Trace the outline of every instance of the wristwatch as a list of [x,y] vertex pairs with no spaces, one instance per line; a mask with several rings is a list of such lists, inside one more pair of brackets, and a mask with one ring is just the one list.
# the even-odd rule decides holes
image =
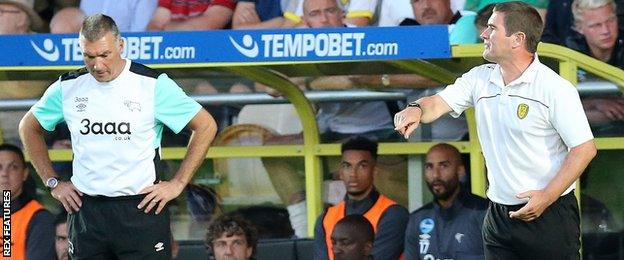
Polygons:
[[387,87],[388,86],[390,85],[390,76],[387,74],[383,74],[381,77],[381,81],[382,85]]
[[52,177],[46,180],[45,186],[49,188],[49,189],[53,189],[57,187],[59,182],[58,178]]
[[408,103],[407,107],[416,107],[422,110],[422,108],[420,104],[416,101],[411,101],[413,102]]

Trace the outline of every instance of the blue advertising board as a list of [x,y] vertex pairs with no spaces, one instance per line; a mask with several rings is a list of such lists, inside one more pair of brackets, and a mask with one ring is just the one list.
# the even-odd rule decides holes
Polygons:
[[[342,28],[247,30],[222,30],[187,32],[159,32],[121,33],[125,41],[124,56],[144,64],[219,63],[325,61],[378,60],[419,59],[446,58],[451,57],[447,26],[434,26]],[[29,66],[51,66],[82,65],[82,57],[77,34],[30,34],[26,35],[0,36],[0,43],[4,48],[4,55],[0,55],[0,67]]]

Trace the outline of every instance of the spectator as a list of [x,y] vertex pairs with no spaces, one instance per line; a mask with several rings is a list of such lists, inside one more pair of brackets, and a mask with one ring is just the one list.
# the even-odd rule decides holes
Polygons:
[[333,255],[335,260],[366,260],[371,259],[370,255],[373,247],[374,237],[374,228],[364,216],[360,215],[347,215],[337,223],[332,233],[331,238],[333,249]]
[[67,225],[67,213],[63,209],[56,217],[56,219],[54,223],[55,227],[55,244],[56,256],[57,256],[56,260],[69,260],[69,255],[68,250],[69,246],[68,237],[69,237]]
[[389,26],[396,26],[400,24],[404,20],[409,18],[413,19],[414,17],[413,11],[411,5],[412,0],[382,0],[381,3],[379,19],[378,26],[382,27]]
[[[573,0],[551,0],[548,5],[547,14],[545,18],[545,26],[541,41],[561,45],[565,45],[565,40],[568,35],[575,33],[573,16],[572,11],[572,4]],[[624,28],[624,0],[616,0],[617,6],[617,14],[620,28]]]
[[[344,11],[344,20],[340,22],[348,26],[360,27],[372,25],[376,25],[379,14],[378,13],[378,0],[351,0],[341,1],[335,0],[338,8],[336,11],[342,15]],[[295,12],[289,11],[285,11],[284,15],[287,21],[302,26],[308,26],[312,28],[316,28],[309,24],[306,20],[305,22],[306,10],[312,10],[304,5],[311,2],[307,0],[297,0],[296,5]],[[323,16],[328,15],[323,12],[319,13],[318,10],[307,14],[309,19],[311,14],[317,18],[316,14],[320,14]],[[287,7],[287,10],[294,10],[291,8]]]
[[258,239],[256,229],[246,220],[238,216],[222,215],[213,221],[208,228],[206,239],[206,246],[210,254],[213,254],[215,260],[219,260],[232,259],[236,260],[251,259],[255,256]]
[[416,1],[412,1],[412,6],[414,14],[414,19],[406,19],[399,24],[400,26],[411,25],[449,24],[449,39],[452,44],[464,44],[475,43],[478,41],[476,29],[475,25],[474,25],[475,13],[471,12],[459,11],[453,13],[450,0],[420,0]]
[[45,23],[33,8],[35,0],[2,0],[0,3],[0,35],[7,34],[25,34],[31,32],[43,32],[45,29]]
[[380,193],[375,188],[373,183],[377,157],[377,143],[363,137],[355,137],[343,143],[341,148],[342,158],[339,170],[340,177],[346,187],[347,195],[342,202],[325,210],[316,221],[315,232],[315,259],[333,259],[333,245],[331,239],[331,235],[335,228],[337,222],[346,216],[356,214],[362,215],[370,221],[375,231],[375,241],[373,245],[372,254],[374,258],[396,259],[403,253],[404,234],[408,216],[406,209]]
[[23,152],[16,145],[6,144],[0,144],[0,188],[4,191],[9,190],[11,194],[10,202],[12,245],[11,255],[12,259],[38,260],[43,259],[54,259],[55,255],[54,238],[54,216],[46,210],[43,207],[34,197],[34,192],[27,192],[24,185],[29,176],[29,171],[26,165]]
[[405,235],[405,245],[406,259],[484,259],[483,244],[481,236],[481,228],[488,204],[487,200],[472,194],[467,190],[463,190],[460,181],[461,177],[467,173],[462,161],[459,151],[455,147],[445,143],[441,143],[434,146],[427,152],[424,177],[428,187],[434,197],[434,201],[427,204],[413,212],[410,216]]
[[[239,0],[236,5],[232,20],[232,29],[248,29],[271,28],[278,28],[282,26],[284,22],[283,12],[281,2],[286,2],[283,0]],[[298,1],[296,0],[285,0],[288,1]]]
[[202,1],[184,0],[180,1],[168,0],[159,0],[157,8],[148,25],[148,30],[182,31],[191,30],[198,30],[221,29],[226,28],[231,21],[235,5],[235,0],[218,0]]
[[159,0],[80,0],[80,9],[84,12],[87,17],[95,14],[100,13],[110,16],[117,22],[120,32],[140,32],[145,31],[150,20],[156,9]]
[[[616,3],[612,0],[577,0],[572,3],[572,8],[575,24],[575,29],[579,33],[572,33],[566,37],[566,46],[617,67],[624,69],[624,34],[619,27],[616,14]],[[624,121],[624,98],[621,96],[609,96],[605,97],[593,97],[583,99],[583,105],[590,123],[592,123],[592,127],[602,123],[616,123]]]
[[572,5],[572,9],[574,20],[574,28],[580,35],[573,34],[566,37],[566,46],[591,56],[597,59],[617,67],[624,69],[624,33],[619,29],[616,13],[616,3],[612,0],[575,0]]
[[[343,140],[353,135],[365,135],[377,139],[390,139],[396,136],[395,132],[392,128],[392,122],[389,109],[385,102],[345,102],[341,103],[323,103],[319,104],[319,113],[317,118],[319,129],[325,136],[323,139],[332,141]],[[343,20],[343,13],[335,0],[304,0],[304,10],[303,20],[309,28],[316,28],[344,27]],[[311,83],[313,90],[321,87],[324,82],[333,81],[333,77],[327,77]]]
[[50,23],[50,33],[78,33],[83,20],[84,20],[85,16],[84,12],[77,8],[73,7],[70,7],[59,10],[53,17]]

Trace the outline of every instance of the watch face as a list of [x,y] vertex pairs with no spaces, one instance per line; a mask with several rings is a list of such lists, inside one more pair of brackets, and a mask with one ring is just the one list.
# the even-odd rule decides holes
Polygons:
[[49,178],[46,183],[46,186],[50,188],[55,188],[58,184],[58,180],[55,178]]

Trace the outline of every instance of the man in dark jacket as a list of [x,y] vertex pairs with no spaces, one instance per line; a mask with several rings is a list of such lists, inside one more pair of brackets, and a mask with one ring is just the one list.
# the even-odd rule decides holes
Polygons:
[[434,196],[434,201],[425,205],[417,210],[411,213],[405,235],[405,259],[484,259],[483,245],[481,231],[487,205],[487,200],[472,194],[468,191],[462,190],[459,181],[466,173],[458,149],[448,144],[442,143],[434,146],[427,152],[425,167],[425,179],[430,190]]

